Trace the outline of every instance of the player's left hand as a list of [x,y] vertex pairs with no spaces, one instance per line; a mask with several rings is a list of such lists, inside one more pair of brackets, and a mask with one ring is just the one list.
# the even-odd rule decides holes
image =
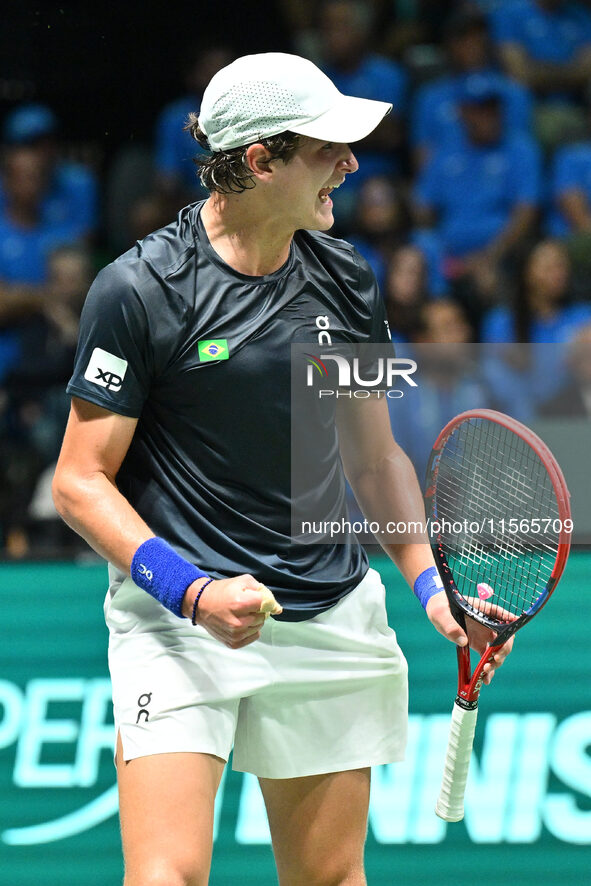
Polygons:
[[[455,644],[462,647],[468,645],[481,656],[489,644],[494,641],[497,635],[493,630],[466,616],[466,630],[465,632],[452,615],[445,592],[443,591],[431,597],[427,603],[426,611],[427,615],[434,626],[442,635]],[[495,670],[502,665],[505,659],[512,649],[514,639],[512,636],[495,654],[489,663],[485,664],[483,682],[488,685],[493,678]],[[505,617],[509,615],[499,608],[491,605],[490,614],[499,617]]]

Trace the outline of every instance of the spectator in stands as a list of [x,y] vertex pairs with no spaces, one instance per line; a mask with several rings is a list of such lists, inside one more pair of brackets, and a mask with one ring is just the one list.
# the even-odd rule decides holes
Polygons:
[[400,190],[391,179],[381,176],[375,176],[365,180],[359,191],[355,207],[355,213],[352,223],[352,233],[348,233],[348,239],[362,254],[370,264],[382,291],[385,284],[387,263],[391,254],[396,247],[407,240],[410,226],[410,218],[408,208]]
[[127,224],[125,228],[127,236],[127,249],[136,241],[142,239],[154,231],[167,225],[170,221],[170,215],[166,210],[166,203],[155,192],[139,198],[130,204],[128,211]]
[[80,230],[75,222],[52,222],[44,219],[44,199],[47,192],[48,169],[43,157],[35,146],[14,146],[5,153],[2,174],[3,209],[0,213],[0,353],[13,355],[9,361],[3,360],[5,373],[18,359],[22,329],[30,317],[38,313],[47,297],[46,284],[48,254],[59,245],[73,242]]
[[[44,178],[44,184],[38,219],[46,226],[67,226],[76,237],[89,237],[95,232],[98,222],[97,196],[98,190],[96,177],[90,169],[82,164],[69,161],[60,156],[60,147],[58,139],[58,121],[52,110],[43,104],[26,104],[17,107],[5,117],[3,128],[3,140],[7,154],[25,147],[37,153]],[[3,184],[0,184],[0,212],[3,212],[7,198]]]
[[420,168],[428,157],[444,144],[454,144],[461,140],[463,130],[460,109],[460,102],[468,79],[499,94],[505,130],[530,133],[532,121],[532,99],[530,91],[494,68],[491,55],[486,18],[478,9],[463,7],[452,12],[445,25],[444,36],[449,66],[449,71],[441,77],[422,86],[414,96],[411,132],[411,137],[416,167]]
[[[0,483],[3,493],[0,509],[0,542],[3,536],[6,550],[12,557],[25,556],[30,550],[30,534],[27,510],[41,472],[57,460],[69,409],[69,399],[64,390],[71,373],[77,341],[80,310],[92,278],[92,269],[89,255],[85,248],[74,246],[57,247],[48,257],[48,270],[43,299],[38,302],[37,311],[29,315],[27,322],[20,330],[22,348],[20,358],[12,367],[0,392],[0,452],[2,464],[0,468]],[[60,530],[56,535],[61,539],[64,533]]]
[[490,310],[484,317],[481,332],[483,343],[505,343],[485,349],[487,370],[497,398],[503,409],[521,420],[529,420],[535,413],[538,405],[558,391],[565,379],[565,344],[572,340],[580,328],[591,321],[591,304],[571,302],[571,265],[565,245],[558,241],[546,240],[535,245],[526,258],[516,281],[514,306],[500,305]]
[[467,80],[460,100],[463,135],[458,144],[442,146],[427,163],[421,172],[415,187],[416,220],[420,226],[435,225],[444,255],[446,274],[456,287],[470,293],[468,305],[474,320],[478,317],[478,298],[485,299],[494,287],[499,267],[513,256],[530,236],[537,217],[540,189],[540,153],[533,139],[523,134],[514,134],[504,126],[501,108],[501,96],[496,88],[476,80]]
[[536,113],[538,134],[544,145],[549,148],[580,133],[585,118],[576,106],[591,79],[591,12],[584,3],[561,0],[514,0],[501,6],[490,14],[493,39],[497,45],[501,62],[507,74],[535,92],[540,104]]
[[3,416],[0,408],[0,548],[3,556],[18,558],[27,556],[30,551],[28,535],[25,528],[27,520],[27,510],[33,494],[36,481],[42,468],[41,462],[36,452],[24,441],[19,437],[8,416]]
[[[356,153],[360,168],[339,193],[339,206],[335,205],[335,218],[342,226],[351,220],[355,195],[365,179],[378,175],[392,176],[399,172],[398,150],[401,146],[403,133],[402,122],[406,110],[407,92],[407,76],[402,66],[370,50],[373,23],[371,6],[358,0],[325,0],[320,9],[320,43],[323,53],[322,68],[341,92],[371,99],[386,101],[393,104],[393,110],[368,138],[359,143]],[[343,199],[347,194],[350,200]]]
[[415,228],[411,230],[409,241],[420,250],[426,263],[428,279],[428,289],[433,297],[449,295],[450,287],[446,275],[446,264],[441,239],[435,229]]
[[44,288],[45,297],[22,331],[22,356],[8,377],[6,386],[10,399],[31,439],[35,440],[40,454],[47,464],[57,457],[69,408],[69,399],[65,393],[65,385],[70,377],[77,343],[80,312],[93,275],[90,256],[84,247],[72,245],[57,247],[48,258],[48,277]]
[[361,185],[355,205],[355,213],[351,224],[352,232],[347,235],[348,240],[360,251],[370,264],[375,274],[382,293],[386,287],[388,266],[393,255],[401,246],[417,247],[408,250],[407,254],[416,253],[417,259],[427,276],[426,287],[432,295],[439,296],[447,293],[448,289],[443,273],[443,260],[439,239],[427,230],[412,230],[410,220],[410,212],[404,186],[399,186],[391,179],[381,176],[375,176],[368,179]]
[[38,341],[34,351],[30,350],[25,371],[19,374],[31,376],[36,365],[43,366],[38,372],[39,384],[65,381],[69,381],[75,349],[77,344],[80,313],[94,273],[90,254],[84,246],[74,244],[56,247],[48,256],[48,274],[45,288],[47,295],[42,304],[41,316],[43,320],[43,340]]
[[432,352],[439,355],[447,352],[451,357],[456,349],[449,347],[438,349],[438,345],[466,344],[474,341],[474,332],[461,306],[456,302],[450,299],[442,299],[427,303],[422,308],[413,338],[415,343],[424,346],[424,353],[428,355],[432,345],[436,345]]
[[536,244],[525,259],[517,284],[515,306],[499,305],[487,312],[483,319],[481,333],[483,342],[563,343],[570,340],[581,325],[591,319],[591,303],[573,303],[571,293],[571,265],[566,247],[559,241],[545,240]]
[[413,339],[414,344],[406,351],[403,346],[397,349],[398,357],[413,356],[419,366],[415,378],[419,386],[405,391],[401,399],[389,399],[390,415],[394,436],[413,462],[420,481],[424,480],[426,468],[432,445],[442,427],[457,414],[468,409],[495,405],[489,388],[477,360],[476,347],[470,344],[474,339],[474,332],[463,309],[457,302],[444,298],[424,303],[419,313]]
[[229,47],[209,41],[190,46],[186,54],[184,70],[185,95],[168,104],[159,114],[156,127],[155,162],[158,192],[165,202],[173,205],[174,211],[195,199],[202,199],[206,194],[199,181],[193,160],[198,150],[195,141],[184,128],[190,112],[198,112],[205,87],[217,71],[232,61],[233,55]]
[[587,234],[591,233],[591,140],[570,145],[566,145],[556,151],[553,164],[551,186],[552,204],[548,219],[548,229],[551,236],[560,237],[582,233]]
[[563,387],[551,398],[541,404],[540,414],[544,416],[569,417],[591,417],[591,324],[587,324],[579,329],[568,347],[567,356],[567,367],[568,377]]
[[408,342],[414,338],[422,308],[429,299],[427,263],[421,250],[412,245],[404,245],[395,250],[388,264],[386,282],[383,292],[393,342]]

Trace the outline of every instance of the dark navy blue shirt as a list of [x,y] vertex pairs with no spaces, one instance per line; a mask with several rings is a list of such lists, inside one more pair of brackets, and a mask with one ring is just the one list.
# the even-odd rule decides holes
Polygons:
[[[120,414],[139,418],[133,440],[117,477],[117,486],[156,534],[165,538],[182,554],[217,579],[249,572],[275,591],[287,620],[303,620],[329,608],[358,584],[368,568],[366,555],[354,538],[343,544],[309,544],[293,541],[291,523],[291,343],[308,342],[318,352],[318,316],[324,329],[327,322],[332,342],[389,342],[382,300],[369,267],[351,245],[322,233],[299,231],[294,237],[287,262],[277,272],[261,277],[246,276],[228,266],[212,248],[200,218],[202,202],[183,209],[174,223],[152,234],[100,272],[92,286],[82,313],[80,342],[69,393]],[[327,463],[337,441],[336,426],[323,415],[298,444],[313,452],[315,464]],[[334,513],[345,512],[345,485],[341,470],[330,485]]]

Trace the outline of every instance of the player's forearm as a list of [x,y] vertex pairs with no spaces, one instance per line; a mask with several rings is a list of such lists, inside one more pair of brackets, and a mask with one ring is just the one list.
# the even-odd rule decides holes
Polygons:
[[419,574],[434,563],[425,528],[425,512],[423,499],[414,468],[409,457],[398,447],[388,455],[355,476],[348,477],[357,499],[368,521],[378,523],[380,530],[377,540],[396,565],[411,587]]
[[134,553],[143,542],[154,534],[108,477],[100,472],[81,477],[58,467],[53,484],[54,503],[58,512],[67,524],[82,537],[96,552],[119,568],[128,573]]

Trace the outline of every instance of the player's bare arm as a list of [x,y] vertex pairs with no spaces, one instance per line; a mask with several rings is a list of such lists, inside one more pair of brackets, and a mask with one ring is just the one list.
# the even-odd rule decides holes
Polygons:
[[128,572],[134,552],[140,544],[154,534],[116,487],[115,479],[135,432],[137,419],[119,415],[81,399],[74,398],[53,482],[53,492],[56,508],[68,525],[77,532],[103,557],[120,569]]
[[[347,478],[366,517],[384,527],[391,521],[402,522],[407,526],[425,524],[425,513],[422,495],[413,465],[393,437],[387,403],[381,398],[362,400],[340,400],[338,410],[338,423],[341,456]],[[377,539],[412,588],[421,572],[435,566],[434,560],[426,534],[413,529],[405,533],[387,534]],[[468,619],[466,633],[451,614],[445,593],[442,589],[430,598],[426,605],[426,613],[435,628],[450,641],[461,646],[469,645],[481,654],[487,644],[495,638],[494,632]],[[497,653],[493,662],[486,666],[485,682],[490,682],[495,668],[501,665],[509,652],[512,644],[508,643]]]
[[339,400],[337,416],[341,457],[347,478],[366,516],[384,528],[391,521],[403,523],[410,530],[381,536],[378,540],[411,586],[420,571],[434,564],[426,534],[411,526],[424,524],[424,508],[420,489],[412,463],[395,441],[391,429],[386,400],[370,398],[366,400]]
[[[68,525],[82,536],[95,551],[129,575],[134,554],[142,543],[155,535],[117,488],[116,477],[134,435],[137,419],[120,415],[78,398],[73,398],[69,419],[53,482],[53,494],[57,510]],[[239,648],[258,638],[265,616],[259,612],[261,601],[260,584],[250,574],[211,582],[200,600],[197,623],[201,623],[214,637],[232,648]],[[192,618],[194,599],[205,579],[201,579],[189,585],[183,603],[183,615]]]

